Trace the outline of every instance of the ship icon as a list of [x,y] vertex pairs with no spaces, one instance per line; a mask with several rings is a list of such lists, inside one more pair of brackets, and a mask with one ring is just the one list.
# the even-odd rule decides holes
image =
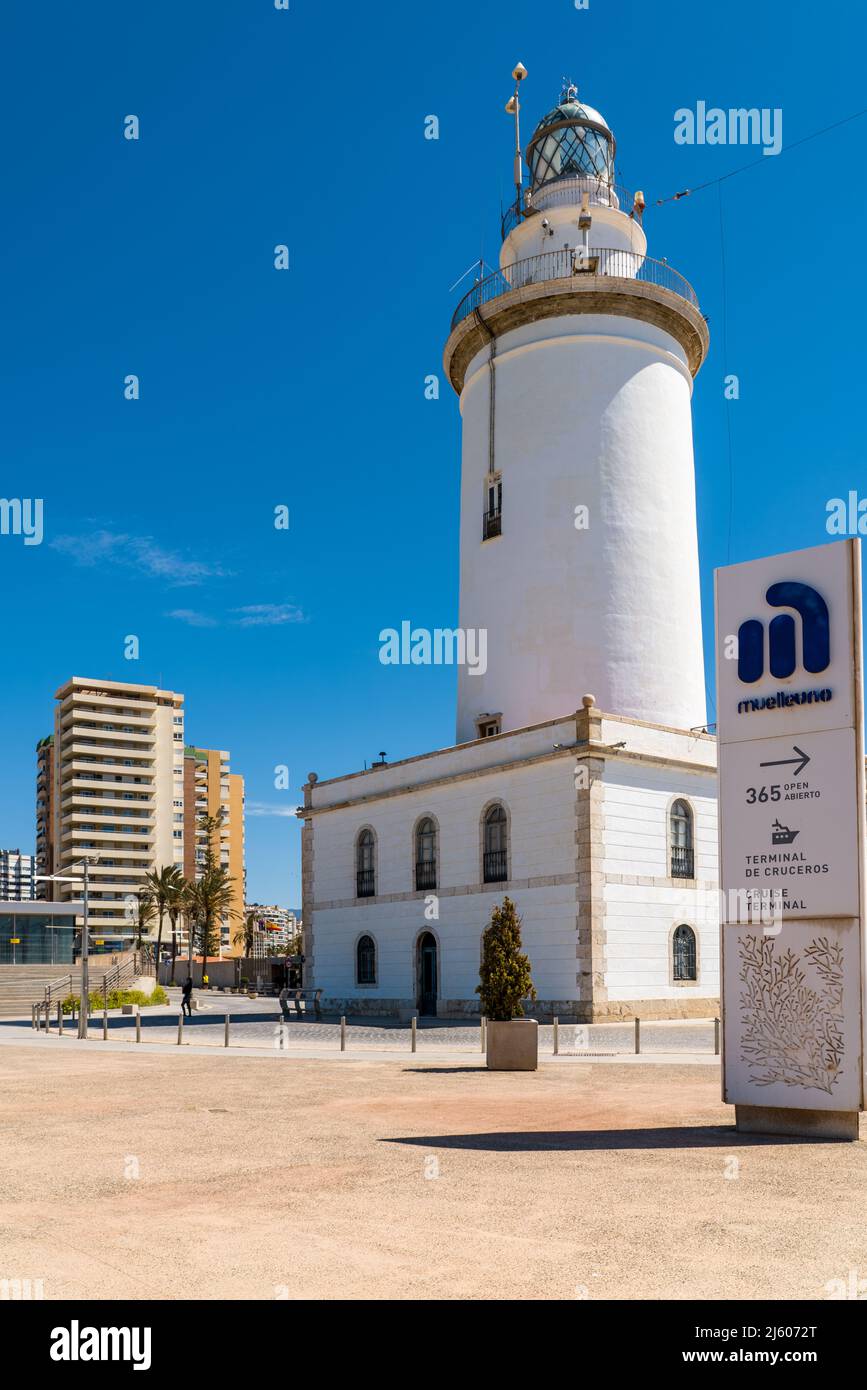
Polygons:
[[772,844],[776,845],[781,844],[791,844],[800,832],[797,830],[792,830],[775,820],[772,826]]

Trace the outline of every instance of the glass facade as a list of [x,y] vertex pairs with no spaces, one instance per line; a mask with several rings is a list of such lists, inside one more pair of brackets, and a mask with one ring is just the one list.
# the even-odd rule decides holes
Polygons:
[[27,965],[32,964],[71,965],[73,961],[73,946],[75,935],[75,914],[49,911],[42,913],[0,913],[0,965]]

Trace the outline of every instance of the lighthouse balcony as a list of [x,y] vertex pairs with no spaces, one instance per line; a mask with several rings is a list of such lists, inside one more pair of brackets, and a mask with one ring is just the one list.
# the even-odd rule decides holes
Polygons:
[[501,227],[503,240],[518,226],[529,218],[557,206],[580,206],[586,194],[589,207],[605,207],[626,212],[640,222],[644,204],[637,204],[634,195],[624,188],[604,178],[591,175],[566,177],[544,184],[534,192],[527,190],[522,204],[516,202],[509,207],[501,219]]
[[452,317],[452,331],[476,310],[503,296],[528,287],[555,281],[586,281],[587,277],[635,281],[655,286],[678,296],[697,309],[698,299],[690,283],[666,262],[652,259],[642,253],[617,248],[587,247],[578,246],[548,252],[518,261],[478,281],[459,303]]
[[666,262],[652,259],[639,250],[589,245],[550,251],[518,260],[477,281],[455,308],[443,360],[448,379],[460,396],[469,363],[495,339],[526,324],[573,315],[621,316],[641,320],[661,328],[680,344],[690,373],[695,377],[706,355],[710,340],[707,325],[690,282]]

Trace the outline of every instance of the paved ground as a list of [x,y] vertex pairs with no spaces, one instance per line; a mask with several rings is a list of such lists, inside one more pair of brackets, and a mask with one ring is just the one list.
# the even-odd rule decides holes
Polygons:
[[0,1278],[43,1279],[46,1297],[337,1298],[449,1299],[826,1298],[829,1280],[867,1277],[867,1222],[863,1199],[867,1145],[738,1138],[720,1101],[717,1067],[552,1058],[535,1074],[489,1073],[454,1050],[446,1063],[371,1054],[325,1060],[186,1051],[47,1039],[22,1047],[8,1036],[0,1055]]

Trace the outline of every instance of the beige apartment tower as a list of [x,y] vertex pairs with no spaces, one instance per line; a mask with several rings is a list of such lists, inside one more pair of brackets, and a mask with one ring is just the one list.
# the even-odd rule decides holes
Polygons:
[[233,880],[233,915],[223,921],[221,927],[221,948],[223,954],[242,955],[244,948],[233,939],[243,924],[245,883],[244,777],[229,771],[229,752],[188,746],[184,758],[184,876],[191,881],[200,876],[207,862],[209,836],[199,823],[202,816],[215,817],[223,810],[224,818],[220,831],[212,833],[210,843],[211,860],[214,865],[226,869]]
[[[55,708],[53,830],[54,872],[63,873],[85,853],[98,856],[90,871],[92,937],[105,940],[106,948],[132,936],[136,926],[135,898],[149,870],[183,862],[184,826],[184,695],[146,685],[73,677],[57,691]],[[80,898],[80,886],[57,884],[58,899]]]

